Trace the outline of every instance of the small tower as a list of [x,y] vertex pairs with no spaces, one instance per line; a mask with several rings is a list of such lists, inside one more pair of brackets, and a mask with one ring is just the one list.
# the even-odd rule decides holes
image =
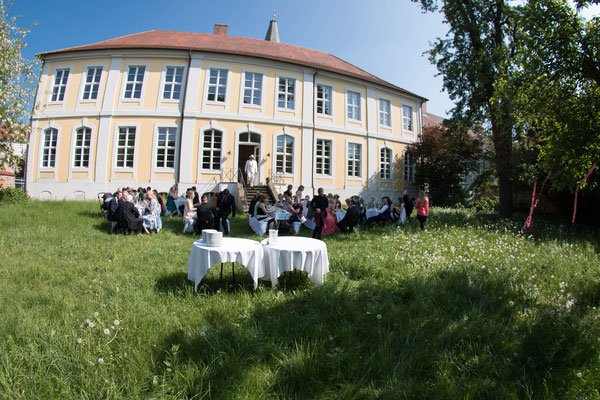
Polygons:
[[272,19],[270,22],[268,30],[266,35],[265,40],[280,43],[275,11],[274,10]]

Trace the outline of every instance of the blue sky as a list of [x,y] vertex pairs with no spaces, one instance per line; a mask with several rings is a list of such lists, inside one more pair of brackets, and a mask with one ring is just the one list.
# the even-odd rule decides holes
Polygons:
[[270,0],[236,1],[230,0],[213,1],[201,0],[107,0],[101,1],[79,0],[14,0],[10,15],[22,15],[18,26],[27,27],[38,21],[27,38],[28,46],[25,51],[27,58],[42,52],[93,43],[124,35],[156,29],[212,33],[214,23],[229,24],[228,35],[264,39],[272,13],[276,11],[281,42],[330,53],[394,84],[428,98],[428,111],[444,117],[454,105],[442,89],[442,77],[435,77],[437,70],[423,54],[437,37],[444,36],[447,31],[440,14],[422,14],[419,6],[408,0],[304,0],[300,1]]

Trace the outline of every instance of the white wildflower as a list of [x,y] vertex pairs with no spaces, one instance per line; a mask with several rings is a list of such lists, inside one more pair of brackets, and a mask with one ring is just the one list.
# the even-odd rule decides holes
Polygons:
[[110,330],[107,328],[106,327],[103,331],[103,332],[105,335],[109,335],[110,334]]
[[84,341],[83,340],[82,338],[78,338],[77,341],[78,344],[80,344]]
[[120,321],[118,320],[114,320],[113,323],[116,327],[117,326],[120,324]]
[[103,358],[98,358],[98,364],[103,364],[104,362]]

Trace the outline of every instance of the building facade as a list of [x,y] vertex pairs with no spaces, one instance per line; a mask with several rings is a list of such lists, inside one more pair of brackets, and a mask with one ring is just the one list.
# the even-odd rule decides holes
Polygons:
[[27,162],[27,190],[32,197],[52,199],[94,199],[99,192],[113,191],[120,186],[150,186],[164,192],[177,181],[181,190],[194,185],[201,192],[213,191],[238,180],[250,153],[255,156],[259,166],[259,183],[269,179],[277,185],[305,185],[307,195],[319,187],[342,196],[396,194],[405,189],[413,189],[414,164],[405,153],[406,146],[418,139],[422,124],[422,106],[426,99],[382,80],[330,54],[271,41],[228,36],[226,25],[216,25],[214,34],[161,31],[150,31],[83,46],[41,54],[43,65],[33,115]]

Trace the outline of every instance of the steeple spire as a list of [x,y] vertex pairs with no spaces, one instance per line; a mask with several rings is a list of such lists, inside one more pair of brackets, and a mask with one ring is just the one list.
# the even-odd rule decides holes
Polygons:
[[280,42],[277,23],[275,9],[273,12],[273,17],[271,21],[270,22],[268,30],[266,35],[265,40],[280,43]]

